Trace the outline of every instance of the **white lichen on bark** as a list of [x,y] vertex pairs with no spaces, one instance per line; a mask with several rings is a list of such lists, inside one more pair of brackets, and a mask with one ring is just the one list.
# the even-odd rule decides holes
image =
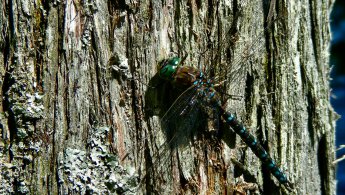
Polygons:
[[202,137],[191,141],[192,145],[176,154],[169,156],[173,161],[158,168],[153,166],[150,160],[165,140],[159,121],[168,105],[164,95],[170,88],[158,92],[154,80],[158,61],[173,55],[187,56],[185,64],[196,66],[216,74],[225,94],[238,95],[243,99],[229,99],[224,106],[236,114],[260,141],[286,172],[290,181],[295,184],[294,194],[335,194],[334,173],[334,114],[329,102],[329,85],[328,47],[330,37],[328,19],[332,1],[311,1],[288,2],[278,0],[266,1],[152,1],[75,1],[71,0],[47,2],[18,0],[0,2],[4,10],[0,15],[2,30],[0,61],[1,88],[3,97],[0,101],[1,138],[0,143],[0,192],[5,193],[26,193],[37,194],[78,192],[121,193],[159,193],[163,184],[168,192],[179,193],[217,194],[238,191],[269,193],[290,193],[262,169],[261,163],[250,150],[246,148],[237,136],[226,127],[222,129],[225,133],[222,139]]

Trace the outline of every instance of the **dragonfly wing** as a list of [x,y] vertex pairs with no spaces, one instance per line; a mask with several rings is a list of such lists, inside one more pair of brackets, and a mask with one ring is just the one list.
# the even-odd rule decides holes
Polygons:
[[186,145],[190,141],[191,137],[200,123],[202,123],[202,120],[197,120],[201,113],[200,111],[201,109],[198,91],[196,86],[192,86],[182,93],[175,101],[169,109],[161,119],[161,126],[164,132],[169,145],[171,148],[180,147]]
[[[161,119],[161,125],[165,139],[164,143],[159,146],[157,153],[152,156],[153,164],[155,168],[155,172],[168,181],[175,175],[179,178],[180,174],[176,172],[177,167],[182,167],[182,171],[185,178],[189,178],[191,174],[196,168],[190,160],[193,155],[192,147],[190,145],[191,142],[196,129],[203,119],[198,120],[201,112],[200,100],[199,99],[198,90],[196,86],[192,86],[185,91],[180,95]],[[172,164],[177,162],[182,163],[182,165]]]

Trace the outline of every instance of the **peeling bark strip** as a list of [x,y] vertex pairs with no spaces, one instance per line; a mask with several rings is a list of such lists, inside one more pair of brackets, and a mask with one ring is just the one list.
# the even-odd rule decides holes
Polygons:
[[[2,9],[1,15],[0,66],[2,97],[0,101],[0,194],[65,194],[69,193],[168,194],[229,194],[233,193],[262,194],[335,194],[334,166],[334,113],[329,102],[329,84],[328,48],[330,37],[328,20],[332,1],[318,1],[314,0],[294,2],[278,0],[248,1],[225,0],[219,1],[144,1],[72,1],[41,1],[9,0],[0,2]],[[198,132],[181,138],[181,143],[187,143],[177,148],[161,147],[165,140],[159,121],[177,95],[176,90],[156,80],[157,65],[160,60],[177,55],[185,58],[184,64],[197,66],[220,83],[219,90],[224,96],[224,105],[238,117],[285,171],[295,187],[291,193],[278,184],[255,156],[233,132],[228,131],[224,124],[214,125],[212,117],[205,123],[199,124]],[[239,95],[240,99],[227,99],[226,94]]]

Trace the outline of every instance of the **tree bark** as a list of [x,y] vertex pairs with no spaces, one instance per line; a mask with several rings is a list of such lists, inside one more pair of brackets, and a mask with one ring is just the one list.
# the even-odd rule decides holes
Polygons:
[[[107,1],[44,1],[2,0],[0,54],[2,79],[0,83],[3,97],[0,101],[1,116],[0,161],[0,193],[37,194],[83,194],[87,193],[150,194],[232,194],[244,192],[250,194],[335,194],[334,159],[335,114],[330,105],[328,50],[330,40],[329,15],[333,1],[318,1],[314,0],[293,2],[277,0],[249,1],[226,0],[220,1],[131,1],[127,0]],[[236,115],[251,131],[286,173],[294,188],[290,191],[279,183],[262,165],[260,161],[229,127],[221,123],[217,127],[210,118],[207,126],[198,129],[206,133],[191,137],[184,149],[162,152],[161,146],[166,140],[159,121],[174,100],[167,97],[175,93],[169,84],[162,84],[156,75],[158,62],[168,56],[185,57],[184,64],[199,67],[217,80],[225,107]],[[152,159],[165,155],[160,165]],[[241,98],[230,98],[225,94],[236,95]]]

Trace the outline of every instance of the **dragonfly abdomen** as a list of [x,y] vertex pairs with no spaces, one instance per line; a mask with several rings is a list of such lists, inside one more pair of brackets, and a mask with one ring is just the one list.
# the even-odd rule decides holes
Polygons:
[[254,153],[263,163],[279,181],[279,182],[283,184],[287,184],[288,180],[286,176],[280,169],[266,151],[257,141],[255,137],[251,134],[249,132],[244,126],[241,122],[238,121],[234,115],[227,111],[223,111],[223,117],[225,120],[232,128],[241,138],[251,149]]

